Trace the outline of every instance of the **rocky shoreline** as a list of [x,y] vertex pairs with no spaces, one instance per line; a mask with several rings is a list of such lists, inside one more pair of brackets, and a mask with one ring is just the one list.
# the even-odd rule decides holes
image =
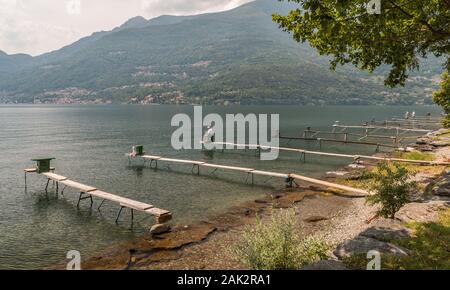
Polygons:
[[[261,198],[230,208],[226,213],[213,217],[207,221],[191,225],[177,225],[169,232],[158,235],[145,235],[134,242],[113,246],[94,256],[82,261],[82,269],[245,269],[245,267],[233,258],[230,248],[238,242],[245,226],[254,223],[257,215],[264,219],[270,216],[272,208],[295,208],[299,226],[302,233],[306,235],[312,234],[321,236],[335,247],[330,259],[305,267],[305,269],[346,269],[342,260],[356,253],[365,253],[369,250],[378,250],[382,253],[391,253],[401,255],[407,254],[406,250],[386,241],[392,238],[400,238],[411,233],[404,224],[411,220],[423,222],[436,220],[439,211],[450,206],[450,170],[443,173],[425,170],[418,172],[419,182],[428,188],[432,187],[430,195],[416,199],[413,203],[409,203],[397,213],[396,220],[379,219],[368,224],[375,214],[376,208],[366,204],[364,199],[328,189],[311,186],[304,186],[271,193]],[[423,137],[418,142],[417,146],[424,148],[432,147],[434,156],[438,159],[448,161],[450,154],[450,137],[438,144],[429,144],[438,140],[433,136],[429,136],[428,144]],[[325,179],[336,181],[343,173],[357,176],[361,166],[350,166],[338,174],[330,172]],[[60,269],[66,266],[61,264],[50,267],[48,269]],[[365,168],[372,168],[376,163],[364,163]]]

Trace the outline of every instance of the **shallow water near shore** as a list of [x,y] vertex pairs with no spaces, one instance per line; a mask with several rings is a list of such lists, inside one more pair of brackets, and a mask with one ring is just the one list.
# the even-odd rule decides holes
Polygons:
[[[307,163],[301,163],[298,155],[281,152],[278,161],[261,161],[252,152],[236,151],[215,152],[212,156],[198,150],[175,151],[170,144],[171,135],[174,130],[170,125],[171,116],[178,113],[192,114],[192,106],[143,106],[109,105],[87,106],[10,106],[0,106],[0,269],[31,269],[43,267],[64,260],[69,250],[78,250],[84,258],[111,245],[129,241],[144,233],[153,222],[153,218],[137,213],[131,226],[129,211],[122,215],[119,225],[114,223],[119,206],[106,202],[100,211],[89,209],[89,201],[84,201],[78,211],[76,205],[78,195],[75,191],[66,190],[64,197],[44,192],[45,178],[34,174],[28,175],[28,191],[24,190],[23,169],[32,166],[31,158],[37,156],[57,157],[53,164],[56,168],[56,172],[72,179],[112,193],[149,203],[172,212],[176,224],[187,224],[206,219],[210,216],[224,211],[229,207],[284,187],[283,180],[255,177],[256,186],[252,187],[245,183],[247,177],[236,173],[204,171],[202,176],[191,175],[191,167],[182,165],[161,166],[161,170],[156,171],[142,166],[142,162],[136,161],[131,167],[124,155],[135,144],[143,144],[147,153],[184,159],[201,160],[221,164],[242,166],[285,173],[293,172],[313,176],[319,176],[330,170],[335,170],[349,163],[347,159],[308,156]],[[363,121],[375,118],[379,120],[403,115],[405,111],[416,111],[417,115],[425,115],[428,111],[436,115],[441,111],[436,107],[391,107],[369,106],[317,107],[274,106],[241,106],[219,107],[208,106],[203,108],[204,115],[211,113],[257,113],[280,114],[280,130],[283,135],[297,136],[309,125],[314,130],[331,131],[331,126],[337,119],[343,124],[359,124]],[[368,154],[374,153],[375,148],[371,146],[324,143],[322,150],[330,152]],[[319,151],[317,142],[294,141],[289,143],[289,147],[299,147]],[[94,209],[101,201],[95,200]]]

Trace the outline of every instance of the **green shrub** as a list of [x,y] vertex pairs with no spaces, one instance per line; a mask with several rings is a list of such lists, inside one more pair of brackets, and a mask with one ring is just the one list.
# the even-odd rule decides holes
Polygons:
[[434,155],[430,153],[426,153],[417,151],[412,151],[414,152],[406,152],[402,153],[400,157],[404,159],[415,160],[426,161],[430,161],[434,160]]
[[273,210],[271,221],[265,224],[259,218],[254,227],[249,227],[244,231],[241,242],[233,249],[235,257],[250,268],[256,270],[291,270],[298,269],[305,265],[327,258],[327,254],[330,248],[322,239],[316,237],[312,237],[301,239],[297,229],[297,224],[294,210],[281,210],[277,211]]
[[383,162],[378,164],[376,169],[372,173],[372,181],[369,185],[370,188],[375,194],[366,198],[369,204],[380,204],[381,206],[377,212],[377,216],[392,219],[395,217],[395,213],[404,205],[408,202],[408,195],[415,185],[415,183],[409,181],[410,173],[405,167],[397,163],[390,164],[386,162]]

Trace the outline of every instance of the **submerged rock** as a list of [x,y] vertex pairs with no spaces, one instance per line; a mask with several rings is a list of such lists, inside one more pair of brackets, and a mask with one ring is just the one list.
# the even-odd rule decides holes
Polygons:
[[402,247],[386,242],[380,241],[376,239],[360,235],[355,238],[350,240],[346,240],[335,249],[334,255],[340,259],[346,258],[351,256],[355,254],[365,254],[373,250],[379,251],[381,253],[386,253],[403,256],[408,256],[408,250]]
[[169,230],[170,232],[170,226],[166,224],[156,224],[152,226],[150,230],[150,233],[156,235],[168,232]]
[[304,221],[311,223],[313,223],[321,221],[327,220],[331,219],[329,217],[319,216],[311,216],[309,217],[304,219]]

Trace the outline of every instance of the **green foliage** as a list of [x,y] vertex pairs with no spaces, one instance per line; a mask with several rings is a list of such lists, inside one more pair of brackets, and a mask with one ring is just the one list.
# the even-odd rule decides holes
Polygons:
[[434,160],[434,155],[431,153],[416,151],[412,151],[414,152],[403,152],[400,154],[400,158],[404,159],[415,160],[426,161],[430,161]]
[[[369,0],[348,0],[344,1],[332,0],[288,0],[299,4],[299,9],[292,10],[286,17],[276,13],[273,18],[283,30],[291,32],[294,39],[300,42],[307,42],[321,54],[332,56],[331,65],[333,69],[338,65],[350,64],[371,72],[385,64],[391,68],[385,84],[390,86],[403,85],[408,77],[408,70],[419,69],[419,58],[431,55],[444,57],[446,69],[450,70],[450,27],[448,23],[450,16],[450,1],[396,0],[382,1],[381,14],[368,14],[366,6]],[[444,107],[447,113],[449,109],[449,86],[447,73],[444,77],[441,91],[435,94],[435,101]],[[445,122],[446,127],[450,125],[450,116]]]
[[377,216],[388,218],[395,218],[395,214],[402,206],[408,202],[408,195],[411,189],[414,187],[415,183],[408,180],[410,176],[409,171],[401,165],[396,163],[390,164],[386,162],[378,163],[376,170],[372,171],[372,181],[369,186],[374,193],[374,195],[367,197],[367,202],[371,204],[380,204],[381,206],[377,212]]
[[450,128],[450,77],[448,71],[445,71],[442,76],[441,87],[438,91],[434,92],[433,97],[434,102],[444,108],[444,112],[448,114],[446,117],[443,121],[443,126],[447,128]]
[[[300,4],[302,9],[293,10],[286,16],[274,15],[274,20],[285,30],[292,32],[295,39],[302,42],[307,41],[322,54],[333,55],[331,63],[334,68],[339,64],[351,63],[369,71],[373,71],[382,64],[387,64],[391,66],[391,71],[385,83],[390,85],[403,84],[408,76],[406,70],[418,68],[418,55],[426,56],[429,52],[438,56],[449,53],[450,35],[450,28],[447,23],[450,18],[450,1],[434,1],[406,0],[382,1],[382,9],[381,14],[368,14],[366,6],[368,0],[356,0],[348,1],[326,0],[322,1],[312,0],[290,0]],[[450,61],[446,64],[450,69]]]
[[297,224],[294,210],[274,210],[270,222],[266,224],[258,219],[255,226],[247,228],[243,234],[242,240],[233,250],[235,257],[250,268],[256,270],[291,270],[298,269],[305,265],[327,258],[327,254],[330,248],[322,239],[315,237],[310,237],[301,239],[297,231]]

